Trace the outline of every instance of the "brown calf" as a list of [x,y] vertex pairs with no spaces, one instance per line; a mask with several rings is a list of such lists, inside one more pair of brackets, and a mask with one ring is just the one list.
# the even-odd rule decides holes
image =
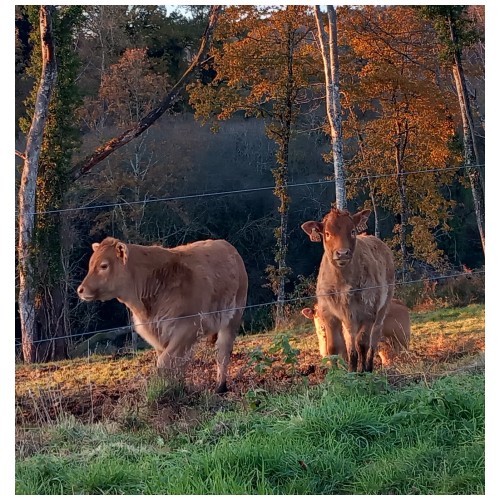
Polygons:
[[[406,306],[400,301],[393,299],[389,307],[383,323],[380,342],[378,346],[378,353],[381,359],[383,366],[387,366],[390,362],[392,357],[400,353],[402,349],[408,349],[411,329],[409,312]],[[314,308],[304,308],[301,313],[306,317],[314,321],[316,333],[318,338],[319,351],[322,357],[333,354],[337,354],[346,359],[346,352],[344,340],[340,333],[328,346],[327,341],[327,330],[328,326],[318,314],[315,305]]]
[[248,282],[246,270],[240,255],[234,247],[224,240],[205,240],[169,249],[158,246],[129,245],[110,237],[92,245],[94,251],[89,263],[89,272],[78,289],[78,295],[85,301],[118,299],[131,311],[136,331],[156,350],[158,356],[157,367],[171,377],[182,374],[185,364],[197,339],[217,333],[217,362],[218,372],[216,393],[226,392],[227,367],[246,303]]
[[323,241],[324,252],[320,266],[316,289],[318,313],[327,324],[327,351],[337,335],[342,335],[346,346],[348,367],[349,371],[373,371],[373,356],[377,350],[385,315],[393,297],[394,285],[394,266],[392,252],[386,244],[376,237],[357,234],[365,229],[370,210],[364,210],[352,215],[347,211],[343,211],[333,208],[321,221],[308,221],[301,226],[313,242]]

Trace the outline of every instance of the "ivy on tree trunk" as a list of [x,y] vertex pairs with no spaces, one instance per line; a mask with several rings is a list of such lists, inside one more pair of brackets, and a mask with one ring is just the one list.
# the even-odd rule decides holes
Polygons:
[[35,218],[35,206],[38,165],[44,130],[47,118],[50,100],[57,77],[57,68],[52,27],[53,6],[40,6],[39,10],[42,63],[42,69],[31,127],[28,133],[23,168],[19,193],[19,225],[18,254],[19,276],[19,294],[18,298],[21,326],[23,356],[26,363],[35,361],[34,337],[35,333],[35,299],[33,259],[33,233]]

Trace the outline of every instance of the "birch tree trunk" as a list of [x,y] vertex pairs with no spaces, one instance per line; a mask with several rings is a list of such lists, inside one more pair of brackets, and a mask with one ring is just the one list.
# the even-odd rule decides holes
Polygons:
[[464,156],[466,171],[470,181],[477,224],[483,249],[483,253],[485,253],[485,212],[483,184],[481,181],[481,170],[478,164],[477,147],[475,143],[473,118],[471,113],[468,93],[466,90],[460,50],[458,46],[457,36],[451,14],[448,14],[448,22],[451,41],[453,45],[453,75],[457,92],[462,119],[464,147]]
[[57,69],[52,28],[52,15],[54,11],[54,6],[40,6],[40,28],[42,59],[42,69],[31,127],[28,133],[19,194],[19,229],[18,248],[19,282],[19,294],[18,298],[21,326],[23,357],[25,362],[35,362],[35,296],[33,278],[33,270],[32,241],[35,217],[35,200],[39,158],[51,95],[57,78]]
[[332,146],[332,154],[334,166],[336,208],[345,210],[347,208],[345,180],[345,173],[343,157],[342,130],[339,77],[339,69],[336,9],[331,5],[327,5],[328,29],[328,36],[321,18],[320,8],[316,5],[314,9],[315,18],[318,32],[318,39],[324,67],[326,98],[326,110],[330,126]]

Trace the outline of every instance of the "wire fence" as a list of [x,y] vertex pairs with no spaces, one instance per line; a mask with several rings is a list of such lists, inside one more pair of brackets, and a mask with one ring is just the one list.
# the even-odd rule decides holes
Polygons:
[[[140,201],[130,201],[73,207],[43,211],[29,212],[26,214],[33,215],[40,215],[71,212],[83,210],[88,210],[119,207],[120,206],[142,205],[152,203],[178,201],[190,199],[241,194],[272,190],[276,189],[276,186],[269,186],[250,188],[235,190],[191,194],[151,199],[147,199]],[[430,169],[425,169],[403,172],[399,174],[392,173],[367,175],[361,176],[350,176],[346,177],[346,181],[356,181],[370,179],[393,177],[404,175],[410,175],[420,173],[438,173],[450,171],[456,171],[469,168],[479,168],[484,166],[484,163],[479,165],[451,167]],[[307,182],[286,184],[285,189],[291,188],[330,184],[335,182],[335,179],[326,179],[322,180]],[[19,215],[17,209],[14,214]]]
[[[90,210],[132,205],[185,200],[191,199],[252,193],[277,189],[274,185],[226,191],[221,191],[183,195],[137,201],[109,203],[33,212],[29,215],[38,215],[73,212],[81,210]],[[236,310],[246,310],[274,306],[280,304],[317,299],[318,295],[288,298],[281,301],[272,301],[213,311],[205,311],[190,315],[169,318],[126,326],[130,326],[131,330],[135,327],[175,321],[192,318],[202,318],[209,315],[232,312]],[[415,170],[396,174],[392,173],[365,175],[361,176],[351,175],[345,179],[352,182],[362,180],[392,177],[399,175],[410,175],[415,174],[438,173],[474,168],[484,167],[484,163],[472,166],[464,166]],[[34,344],[52,342],[64,339],[79,338],[115,331],[122,326],[85,332],[63,336],[36,340],[30,343]],[[477,274],[484,274],[484,271],[477,270],[428,278],[395,282],[395,286],[411,284],[421,282],[435,281],[463,276],[469,276]],[[316,181],[287,184],[286,188],[292,188],[321,185],[334,183],[336,179],[324,179]],[[351,289],[349,293],[378,288],[381,286]],[[331,296],[346,292],[337,291],[323,296]],[[16,347],[23,346],[23,341],[14,343]],[[15,215],[19,215],[17,209]]]
[[[132,330],[136,326],[154,325],[158,325],[165,322],[169,322],[192,318],[202,318],[209,315],[218,314],[250,309],[273,306],[279,304],[316,299],[321,296],[332,296],[341,294],[381,288],[389,285],[379,285],[371,287],[355,288],[351,289],[347,292],[337,291],[326,294],[289,298],[282,301],[271,301],[263,303],[247,305],[242,307],[236,307],[216,310],[214,311],[201,311],[195,314],[181,316],[169,318],[142,323],[136,323],[132,325],[124,325],[125,327],[130,326]],[[469,276],[481,274],[485,274],[484,270],[475,270],[462,273],[450,274],[436,277],[395,282],[391,285],[397,286],[402,285],[407,285],[422,282],[437,281],[449,278],[456,278],[462,276]],[[30,343],[37,344],[47,342],[53,342],[57,340],[73,338],[81,338],[88,335],[98,335],[96,334],[111,332],[123,327],[117,327],[57,337],[37,340]],[[23,342],[16,342],[16,347],[22,346]]]

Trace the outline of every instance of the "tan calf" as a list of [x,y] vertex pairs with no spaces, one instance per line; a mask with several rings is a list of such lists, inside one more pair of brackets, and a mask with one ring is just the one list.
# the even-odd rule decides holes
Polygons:
[[316,290],[318,312],[328,326],[327,337],[343,336],[347,354],[348,371],[373,371],[373,355],[377,350],[386,313],[393,297],[394,285],[394,266],[392,252],[386,244],[376,237],[357,234],[365,229],[370,210],[364,210],[352,215],[347,211],[333,209],[320,221],[308,221],[301,226],[313,242],[323,242],[324,251],[319,270]]
[[[398,300],[393,299],[389,307],[383,323],[381,337],[378,347],[378,353],[381,359],[383,366],[387,366],[391,362],[392,358],[400,353],[402,349],[404,350],[408,349],[411,329],[409,312],[406,306]],[[316,306],[313,308],[304,308],[301,313],[309,319],[314,321],[316,333],[318,338],[319,351],[322,357],[333,354],[341,355],[346,360],[346,352],[343,337],[339,334],[334,341],[328,344],[327,336],[328,324],[317,314]]]
[[168,376],[182,376],[185,364],[197,339],[217,334],[217,362],[218,372],[216,393],[226,392],[227,367],[246,303],[248,282],[246,270],[240,255],[234,247],[224,240],[212,240],[200,241],[172,248],[127,244],[110,237],[92,245],[94,252],[90,259],[88,274],[78,288],[78,296],[85,301],[118,299],[131,311],[135,329],[158,353],[157,367]]

